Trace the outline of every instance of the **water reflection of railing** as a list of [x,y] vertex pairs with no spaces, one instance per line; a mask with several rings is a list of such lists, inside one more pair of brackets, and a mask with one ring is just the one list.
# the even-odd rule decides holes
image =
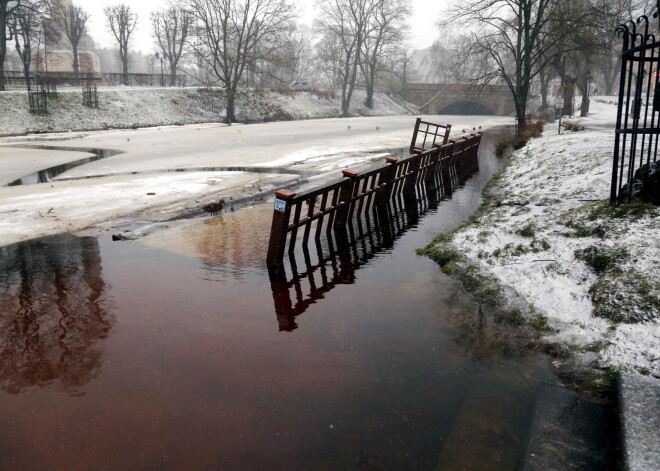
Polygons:
[[411,188],[396,195],[386,204],[374,206],[359,217],[352,217],[345,226],[328,232],[324,238],[315,240],[313,245],[300,244],[298,252],[289,252],[288,266],[270,272],[271,288],[280,331],[294,331],[297,327],[296,318],[338,285],[347,285],[355,283],[355,272],[375,257],[391,249],[397,239],[410,229],[416,226],[420,218],[437,207],[441,200],[450,197],[455,189],[464,183],[467,178],[478,170],[478,159],[476,154],[457,162],[438,173],[434,173],[427,179],[421,179]]
[[102,342],[109,334],[114,324],[114,316],[108,312],[107,301],[104,297],[106,286],[101,273],[101,262],[98,244],[96,238],[79,238],[71,236],[60,236],[54,238],[27,242],[0,248],[0,388],[8,393],[17,394],[32,388],[57,387],[74,394],[98,372],[101,362]]

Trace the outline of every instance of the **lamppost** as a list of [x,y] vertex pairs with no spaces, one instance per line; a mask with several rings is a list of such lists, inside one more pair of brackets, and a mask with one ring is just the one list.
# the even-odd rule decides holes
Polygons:
[[155,57],[158,60],[160,60],[161,76],[161,87],[164,87],[164,83],[163,66],[163,59],[158,52],[156,52]]

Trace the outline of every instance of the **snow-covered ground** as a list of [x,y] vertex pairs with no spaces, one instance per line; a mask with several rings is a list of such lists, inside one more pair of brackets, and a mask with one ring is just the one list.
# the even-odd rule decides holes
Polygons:
[[[5,92],[0,95],[0,136],[40,132],[77,131],[99,129],[146,127],[216,122],[223,121],[226,101],[223,89],[184,88],[102,87],[98,89],[99,109],[91,109],[82,105],[82,91],[77,88],[62,88],[58,98],[48,100],[48,116],[37,116],[29,113],[27,94],[23,92]],[[340,116],[341,99],[325,92],[283,90],[279,92],[260,89],[247,89],[239,92],[236,105],[236,114],[239,119],[246,117],[273,120],[328,118]],[[373,109],[368,109],[363,104],[366,96],[364,90],[356,90],[352,102],[351,114],[355,116],[370,116],[399,115],[414,112],[414,106],[405,106],[381,91],[375,94]]]
[[597,98],[592,101],[589,118],[569,120],[587,127],[586,131],[557,133],[557,123],[546,125],[544,134],[513,154],[510,162],[497,182],[488,190],[484,206],[475,220],[439,242],[434,248],[439,253],[461,254],[455,262],[459,270],[472,270],[484,275],[496,290],[501,289],[508,307],[540,326],[546,343],[560,345],[587,364],[616,369],[634,370],[660,378],[660,208],[633,206],[626,213],[608,206],[614,136],[615,107],[613,98]]

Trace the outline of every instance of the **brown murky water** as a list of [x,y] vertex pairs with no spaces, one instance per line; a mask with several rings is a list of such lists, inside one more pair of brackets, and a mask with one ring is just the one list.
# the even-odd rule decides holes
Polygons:
[[[98,239],[61,236],[0,248],[0,433],[0,470],[29,470],[509,470],[521,467],[540,379],[552,379],[544,358],[521,348],[501,331],[486,308],[476,305],[457,283],[442,274],[435,263],[413,253],[439,233],[455,227],[478,207],[482,185],[504,163],[483,156],[480,171],[448,199],[428,209],[419,221],[372,251],[358,247],[352,263],[330,262],[311,279],[302,273],[298,283],[271,284],[265,265],[266,230],[257,230],[255,223],[269,224],[270,204],[202,220],[193,226],[155,236],[148,242],[111,242],[109,234]],[[288,318],[281,310],[285,296],[297,311]]]

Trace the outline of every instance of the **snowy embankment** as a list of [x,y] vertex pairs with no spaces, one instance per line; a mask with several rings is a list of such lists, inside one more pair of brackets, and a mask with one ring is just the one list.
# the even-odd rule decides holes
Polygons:
[[531,324],[541,332],[544,343],[560,348],[563,353],[572,355],[585,366],[629,370],[660,377],[660,208],[645,204],[633,203],[612,207],[608,205],[614,137],[612,120],[614,105],[610,99],[592,103],[593,115],[578,122],[587,127],[586,131],[556,134],[557,124],[547,124],[543,137],[531,140],[525,147],[514,153],[505,170],[485,191],[485,201],[477,216],[469,223],[451,234],[442,236],[427,248],[427,253],[441,262],[444,270],[458,275],[467,273],[482,283],[481,290],[494,294],[508,309],[514,322]]
[[[104,87],[98,89],[99,109],[90,109],[82,105],[82,93],[78,88],[61,89],[58,98],[48,99],[48,116],[37,116],[29,113],[26,92],[0,92],[0,135],[15,135],[27,133],[73,131],[119,128],[130,128],[220,122],[224,120],[226,100],[223,89],[193,88],[146,88]],[[325,118],[339,117],[341,108],[341,99],[328,92],[318,91],[284,90],[280,92],[260,89],[250,89],[239,92],[236,105],[236,114],[239,119],[249,118],[253,119],[280,120]],[[384,93],[376,92],[374,100],[374,107],[370,109],[364,106],[365,92],[357,89],[353,97],[351,114],[355,116],[409,115],[412,105],[406,108]]]

